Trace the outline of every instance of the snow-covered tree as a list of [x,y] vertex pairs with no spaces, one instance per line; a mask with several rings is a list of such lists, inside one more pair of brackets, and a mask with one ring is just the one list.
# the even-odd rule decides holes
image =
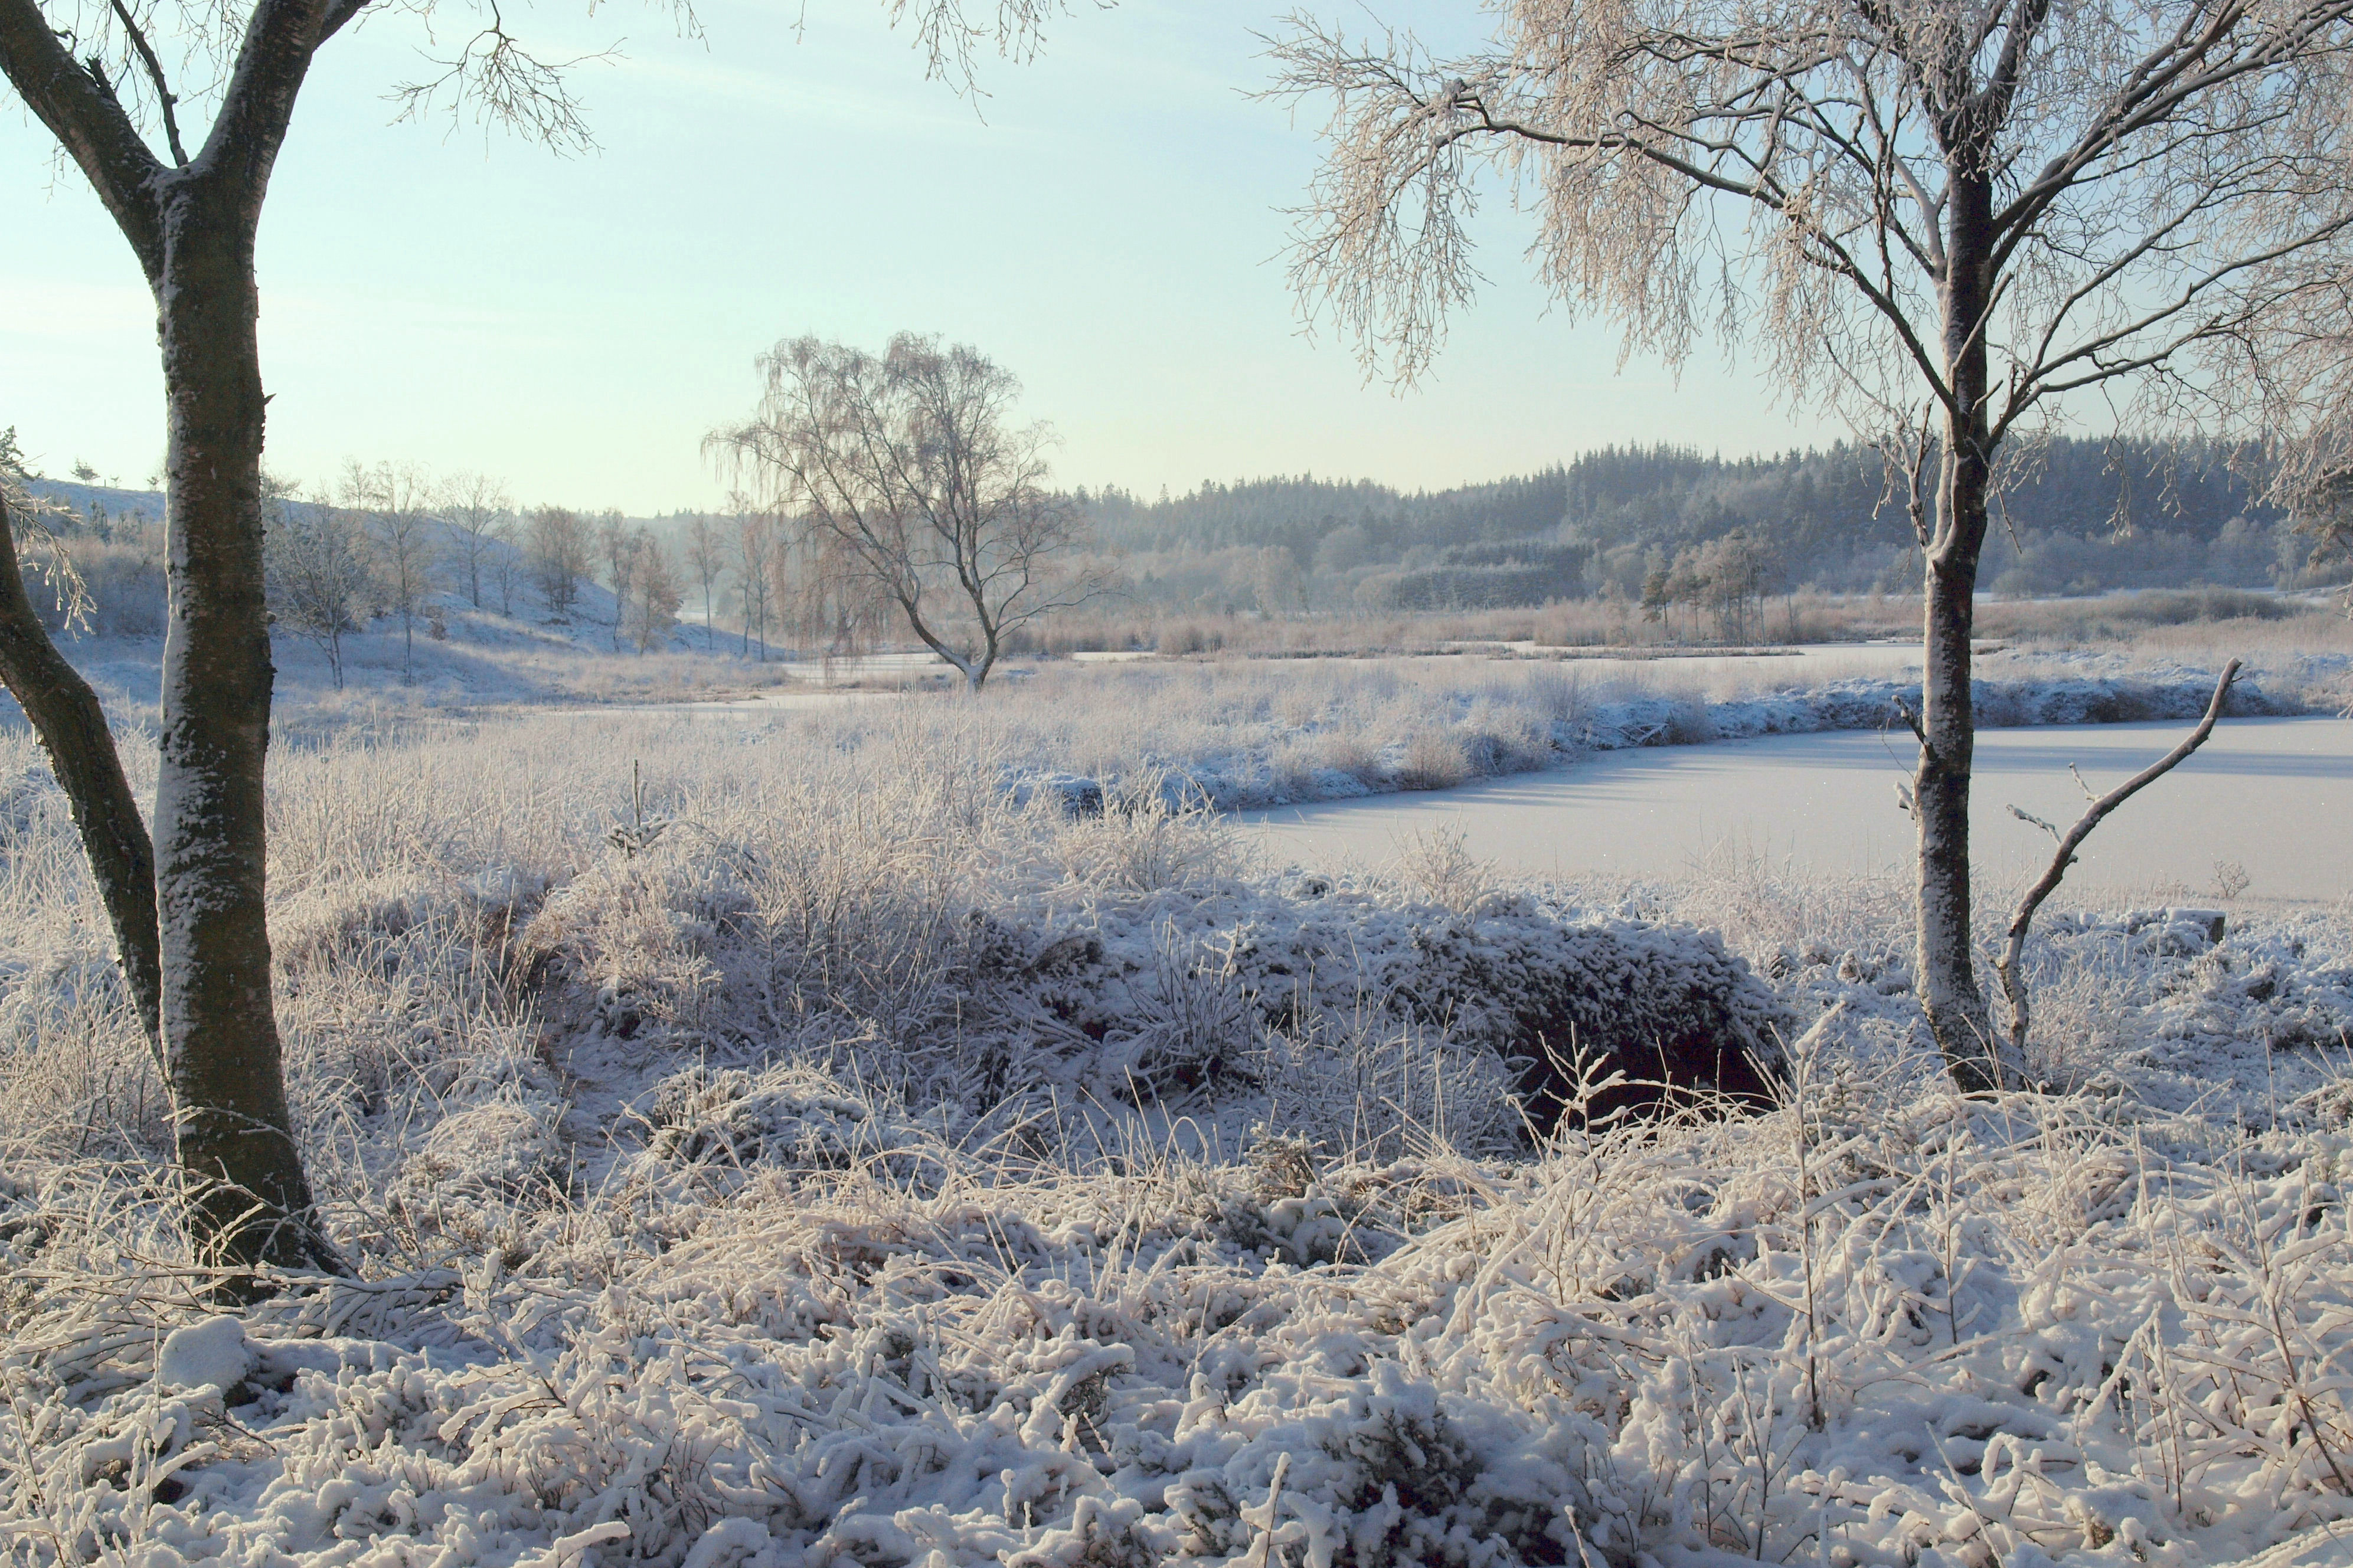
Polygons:
[[362,513],[346,508],[304,502],[295,488],[265,479],[269,497],[265,562],[271,613],[276,625],[316,646],[328,661],[334,689],[343,687],[343,638],[362,627],[380,595],[377,555]]
[[[154,300],[165,395],[169,592],[153,868],[163,959],[162,1029],[193,1234],[200,1250],[239,1263],[341,1267],[318,1224],[287,1100],[272,992],[266,904],[265,765],[272,683],[264,580],[264,426],[256,247],[270,177],[315,58],[369,6],[364,0],[0,0],[0,76],[88,181],[136,258]],[[585,145],[588,133],[564,66],[534,56],[494,3],[419,1],[378,11],[417,28],[427,68],[394,91],[410,117],[466,114],[562,145]],[[1028,54],[1057,0],[1006,0],[973,22],[958,0],[890,0],[888,15],[913,26],[930,71],[968,83],[980,50]],[[130,873],[92,858],[100,877]],[[691,5],[680,5],[681,25],[697,26]]]
[[1081,510],[1048,486],[1049,427],[1011,423],[1018,380],[968,345],[943,347],[935,338],[902,333],[881,356],[809,337],[783,342],[760,360],[766,388],[752,421],[710,438],[844,581],[893,605],[911,631],[980,690],[1014,629],[1103,592],[1105,575],[1081,553],[1088,531]]
[[2073,410],[2129,427],[2254,438],[2310,406],[2315,333],[2341,328],[2353,272],[2353,0],[1498,0],[1493,44],[1463,58],[1435,59],[1404,34],[1364,41],[1303,18],[1277,44],[1282,94],[1330,105],[1324,160],[1300,222],[1293,275],[1304,298],[1405,376],[1427,367],[1476,281],[1467,220],[1491,172],[1533,210],[1540,275],[1567,305],[1617,320],[1629,347],[1682,362],[1710,333],[1755,347],[1787,395],[1840,413],[1888,453],[1926,557],[1925,682],[1915,780],[1919,995],[1957,1080],[1971,1089],[2020,1081],[1973,965],[1969,868],[1970,629],[1999,448],[2049,429]]

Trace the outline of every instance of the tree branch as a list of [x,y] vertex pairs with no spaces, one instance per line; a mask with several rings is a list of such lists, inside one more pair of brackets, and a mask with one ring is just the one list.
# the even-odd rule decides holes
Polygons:
[[111,0],[112,8],[148,74],[156,94],[168,144],[175,163],[184,167],[188,161],[181,138],[174,110],[178,99],[171,90],[163,67],[144,32],[139,26],[123,0]]
[[152,841],[123,770],[100,700],[92,689],[55,647],[26,595],[5,489],[0,488],[0,680],[24,709],[65,793],[91,870],[110,918],[127,988],[162,1072],[160,943]]
[[2231,687],[2242,666],[2233,658],[2222,671],[2205,712],[2190,734],[2162,757],[2113,790],[2094,799],[2073,827],[2061,836],[2054,826],[2011,806],[2013,814],[2052,833],[2058,843],[2050,866],[2022,897],[2007,928],[2005,946],[1995,963],[2011,1012],[2010,1031],[2013,1049],[2022,1058],[2030,1020],[2029,999],[2021,967],[2024,945],[2034,916],[2044,900],[2059,886],[2083,842],[2102,820],[2134,795],[2186,760],[2207,741],[2221,715]]
[[216,117],[196,161],[201,177],[226,184],[237,211],[249,222],[257,222],[275,158],[286,134],[297,97],[336,0],[256,0]]

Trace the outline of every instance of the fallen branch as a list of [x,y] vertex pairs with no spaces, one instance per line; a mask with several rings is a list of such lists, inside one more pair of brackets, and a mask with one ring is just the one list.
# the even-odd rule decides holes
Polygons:
[[2082,843],[2104,818],[2132,795],[2187,759],[2205,742],[2221,713],[2230,689],[2242,665],[2233,658],[2222,671],[2204,714],[2191,733],[2164,756],[2105,795],[2096,796],[2072,828],[2062,834],[2055,825],[2011,805],[2011,815],[2051,834],[2058,846],[2051,864],[2021,900],[2007,928],[2005,946],[1995,965],[2010,1011],[2012,1048],[2022,1058],[2030,1020],[2029,998],[2020,965],[2031,923],[2042,904],[2059,885]]

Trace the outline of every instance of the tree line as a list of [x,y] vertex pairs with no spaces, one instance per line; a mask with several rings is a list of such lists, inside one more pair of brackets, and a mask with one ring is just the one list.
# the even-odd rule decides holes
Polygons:
[[[1604,448],[1530,475],[1430,493],[1408,493],[1367,481],[1293,477],[1218,483],[1146,502],[1117,486],[1080,495],[1105,541],[1124,550],[1136,591],[1159,605],[1198,610],[1440,610],[1507,607],[1590,596],[1640,602],[1653,617],[1707,606],[1705,554],[1736,537],[1771,563],[1770,592],[1917,593],[1923,577],[1920,549],[1882,453],[1862,443],[1732,458],[1675,445]],[[2063,435],[2010,450],[1996,479],[1996,514],[1980,575],[1991,592],[2032,597],[2146,587],[2290,585],[2309,578],[2315,543],[2270,496],[2273,469],[2263,451],[2139,435],[2099,439]]]
[[[1530,476],[1429,495],[1310,477],[1216,484],[1146,504],[1119,488],[1060,495],[1037,485],[1032,557],[1103,543],[1121,549],[1124,590],[1148,604],[1188,609],[1435,611],[1509,607],[1588,597],[1618,600],[1677,639],[1756,636],[1767,596],[1802,591],[1917,593],[1922,563],[1877,452],[1840,445],[1798,454],[1728,458],[1670,446],[1604,449]],[[611,510],[513,506],[501,481],[479,473],[430,474],[415,465],[349,463],[335,479],[308,488],[269,480],[265,557],[270,613],[280,630],[316,645],[341,686],[343,637],[383,618],[397,620],[411,676],[417,630],[441,636],[434,606],[444,593],[480,609],[574,624],[590,582],[613,594],[613,612],[598,615],[613,650],[649,651],[674,635],[686,605],[701,610],[703,647],[716,652],[724,626],[739,657],[765,661],[777,647],[851,658],[911,629],[881,563],[906,559],[920,533],[858,541],[849,510],[813,517],[777,489],[782,471],[752,462],[734,510],[632,521]],[[2293,584],[2337,569],[2345,552],[2316,542],[2267,497],[2261,455],[2200,445],[2056,437],[2007,472],[1983,577],[1996,594],[2043,595],[2144,587]],[[133,634],[162,628],[163,533],[155,517],[92,494],[55,525],[69,541],[94,627]],[[749,426],[723,432],[722,455],[740,458],[758,446]]]

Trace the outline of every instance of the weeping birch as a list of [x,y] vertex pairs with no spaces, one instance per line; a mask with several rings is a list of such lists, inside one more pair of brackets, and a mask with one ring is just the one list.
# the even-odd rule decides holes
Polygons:
[[1903,713],[1919,743],[1909,805],[1917,826],[1918,994],[1956,1080],[1970,1090],[2021,1082],[2021,1064],[1995,1028],[1973,959],[1969,845],[1971,601],[2001,453],[2076,418],[2132,431],[2261,438],[2306,416],[2323,373],[2311,347],[2353,279],[2353,0],[1500,0],[1490,44],[1466,58],[1436,58],[1403,32],[1363,40],[1302,16],[1275,41],[1279,98],[1326,110],[1322,163],[1296,224],[1291,273],[1307,310],[1355,339],[1371,362],[1409,381],[1430,366],[1476,283],[1469,221],[1482,195],[1501,186],[1536,223],[1533,254],[1542,279],[1567,307],[1619,323],[1626,348],[1680,363],[1709,339],[1748,349],[1794,402],[1834,412],[1885,451],[1926,558],[1923,702]]

